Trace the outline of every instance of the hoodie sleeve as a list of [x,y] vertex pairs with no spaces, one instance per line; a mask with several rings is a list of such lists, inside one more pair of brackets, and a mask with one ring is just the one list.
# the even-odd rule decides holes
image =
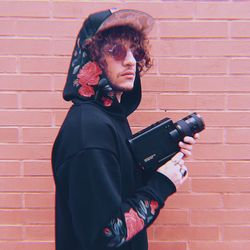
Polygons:
[[121,199],[121,175],[119,163],[115,155],[109,150],[101,149],[86,149],[75,156],[69,161],[68,186],[69,195],[68,200],[69,208],[72,215],[72,219],[75,231],[82,245],[91,248],[97,242],[109,247],[118,247],[128,241],[151,224],[155,220],[167,197],[176,191],[174,184],[165,176],[156,171],[146,185],[135,192],[132,197],[127,197],[126,201]]

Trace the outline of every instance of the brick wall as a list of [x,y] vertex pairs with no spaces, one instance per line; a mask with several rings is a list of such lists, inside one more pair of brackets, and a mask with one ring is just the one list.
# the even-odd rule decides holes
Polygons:
[[135,131],[166,116],[176,120],[193,111],[201,113],[207,123],[207,129],[201,136],[200,144],[196,144],[192,158],[187,164],[190,171],[190,176],[179,192],[170,197],[156,222],[149,230],[150,250],[246,250],[250,248],[250,76],[250,1],[132,1],[62,1],[58,0],[28,1],[12,1],[2,0],[0,4],[0,168],[0,249],[9,250],[54,250],[54,186],[50,164],[51,146],[69,105],[62,100],[61,95],[75,38],[83,20],[89,13],[111,7],[132,8],[146,11],[156,18],[156,25],[151,34],[154,67],[143,79],[143,100],[138,111],[129,118]]

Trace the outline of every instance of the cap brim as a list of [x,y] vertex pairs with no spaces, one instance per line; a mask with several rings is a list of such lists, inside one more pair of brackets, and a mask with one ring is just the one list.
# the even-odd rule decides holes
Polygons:
[[97,32],[102,31],[108,29],[112,27],[124,25],[128,25],[131,26],[144,33],[147,34],[152,30],[154,24],[154,20],[153,17],[146,13],[141,11],[128,9],[124,9],[120,10],[116,10],[118,11],[110,10],[113,13],[102,23]]

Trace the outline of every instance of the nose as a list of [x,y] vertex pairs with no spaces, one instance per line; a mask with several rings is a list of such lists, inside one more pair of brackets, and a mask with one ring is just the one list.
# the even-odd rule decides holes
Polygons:
[[123,64],[126,66],[134,66],[136,63],[136,61],[132,52],[130,48],[127,52],[126,57],[124,59]]

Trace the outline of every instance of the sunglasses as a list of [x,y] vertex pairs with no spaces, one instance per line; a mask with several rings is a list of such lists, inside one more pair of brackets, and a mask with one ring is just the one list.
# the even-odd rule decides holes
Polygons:
[[[107,49],[106,52],[112,56],[115,60],[120,61],[124,60],[126,58],[127,54],[127,49],[123,44],[117,43],[113,45],[113,47]],[[132,53],[136,61],[137,62],[138,62],[142,61],[145,56],[145,51],[143,49],[137,48],[131,48]]]

